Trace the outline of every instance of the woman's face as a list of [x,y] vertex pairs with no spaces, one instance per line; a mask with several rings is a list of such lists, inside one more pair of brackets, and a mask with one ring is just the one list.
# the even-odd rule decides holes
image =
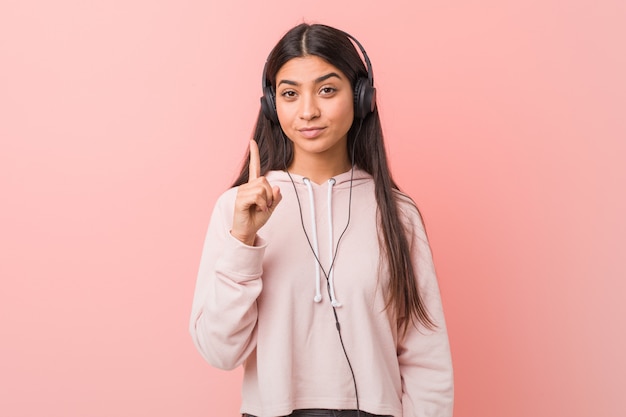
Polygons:
[[281,67],[276,76],[276,108],[281,127],[287,136],[294,144],[294,162],[306,156],[347,157],[347,134],[352,124],[354,116],[353,101],[353,92],[349,79],[336,67],[319,57],[312,55],[295,58],[288,61]]

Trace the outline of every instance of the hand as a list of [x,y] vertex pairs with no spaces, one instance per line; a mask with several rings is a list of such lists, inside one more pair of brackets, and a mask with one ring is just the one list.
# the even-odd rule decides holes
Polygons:
[[253,246],[255,241],[257,232],[267,221],[282,198],[279,187],[277,186],[271,187],[266,178],[260,175],[260,157],[257,143],[252,139],[250,142],[250,149],[249,178],[247,183],[239,186],[236,198],[235,205],[233,225],[231,233],[235,238],[248,245]]

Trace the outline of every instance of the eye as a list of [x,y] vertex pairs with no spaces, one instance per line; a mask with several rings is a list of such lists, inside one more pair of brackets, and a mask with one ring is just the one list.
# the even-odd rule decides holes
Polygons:
[[320,94],[323,95],[331,95],[337,91],[336,88],[332,87],[322,87],[320,91]]
[[292,90],[286,90],[281,93],[281,96],[287,99],[291,99],[296,97],[296,92]]

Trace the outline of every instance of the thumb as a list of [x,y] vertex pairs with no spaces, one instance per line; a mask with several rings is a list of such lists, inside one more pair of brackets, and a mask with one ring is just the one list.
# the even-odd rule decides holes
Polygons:
[[282,195],[278,186],[273,186],[275,187],[272,187],[273,200],[271,208],[272,212],[278,204],[282,199]]

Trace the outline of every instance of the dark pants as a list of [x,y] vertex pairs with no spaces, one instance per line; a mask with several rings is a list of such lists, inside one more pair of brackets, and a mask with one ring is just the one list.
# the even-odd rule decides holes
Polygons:
[[[394,417],[392,416],[382,416],[376,415],[362,411],[358,412],[355,410],[338,410],[316,409],[305,409],[301,410],[294,410],[293,413],[284,417],[358,417],[360,414],[360,417]],[[243,417],[255,417],[255,416],[248,414],[243,414]]]

